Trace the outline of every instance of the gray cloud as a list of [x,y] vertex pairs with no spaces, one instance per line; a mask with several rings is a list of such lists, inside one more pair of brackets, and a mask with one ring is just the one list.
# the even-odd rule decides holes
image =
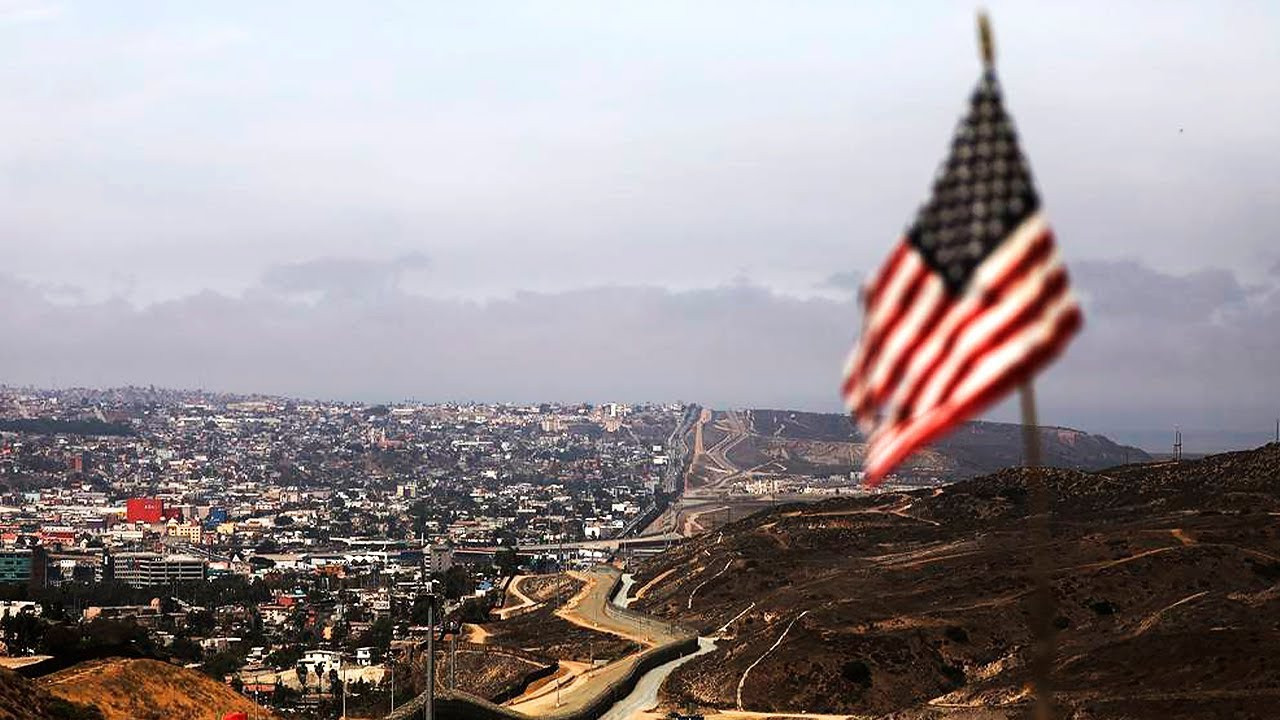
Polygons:
[[680,293],[645,287],[609,287],[559,293],[519,293],[507,299],[478,303],[401,294],[381,304],[302,303],[274,293],[254,292],[235,298],[208,292],[137,309],[119,301],[74,306],[52,303],[34,287],[8,279],[0,283],[0,304],[16,310],[0,318],[0,331],[25,338],[22,343],[5,343],[0,352],[8,383],[149,383],[354,399],[519,400],[560,399],[701,399],[722,404],[829,405],[840,357],[852,336],[852,308],[837,303],[791,299],[749,285]]
[[421,253],[410,253],[386,261],[355,258],[325,258],[304,262],[276,265],[268,268],[260,282],[266,289],[289,294],[320,295],[326,299],[345,300],[371,300],[384,299],[399,292],[401,280],[405,273],[430,267],[428,259]]
[[[236,297],[209,292],[138,308],[118,300],[75,304],[50,300],[39,287],[0,276],[0,335],[21,340],[0,345],[0,363],[8,383],[108,384],[141,383],[351,399],[498,400],[690,400],[725,406],[769,406],[837,410],[837,374],[859,322],[853,301],[790,298],[749,284],[680,292],[650,287],[602,287],[555,293],[518,293],[506,299],[481,302],[429,298],[402,292],[381,295],[380,303],[308,303],[275,291],[258,290]],[[1174,426],[1232,431],[1265,428],[1280,406],[1280,385],[1274,378],[1275,358],[1280,357],[1280,285],[1247,286],[1217,272],[1174,276],[1128,261],[1080,264],[1076,282],[1087,304],[1087,328],[1060,363],[1039,381],[1045,421],[1123,434]],[[266,285],[298,290],[327,290],[346,264],[326,261],[267,274]],[[368,283],[338,284],[342,293],[381,285],[405,263],[372,263]],[[1186,310],[1181,316],[1169,311],[1167,301]],[[1007,408],[995,416],[1013,419]]]
[[1074,265],[1073,272],[1081,287],[1087,290],[1092,309],[1098,314],[1114,318],[1136,317],[1144,321],[1158,321],[1171,323],[1205,321],[1212,318],[1215,313],[1236,310],[1257,291],[1242,285],[1233,273],[1219,269],[1204,270],[1181,276],[1162,274],[1133,260],[1116,261],[1085,261]]
[[862,273],[856,271],[834,272],[817,285],[820,287],[836,289],[845,291],[856,292],[861,286],[863,279]]

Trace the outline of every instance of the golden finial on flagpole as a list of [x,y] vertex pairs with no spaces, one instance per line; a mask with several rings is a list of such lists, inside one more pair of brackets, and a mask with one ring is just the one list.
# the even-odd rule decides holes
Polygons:
[[985,10],[979,9],[977,17],[978,30],[980,53],[985,69],[993,69],[995,62],[995,54],[993,36],[988,15]]

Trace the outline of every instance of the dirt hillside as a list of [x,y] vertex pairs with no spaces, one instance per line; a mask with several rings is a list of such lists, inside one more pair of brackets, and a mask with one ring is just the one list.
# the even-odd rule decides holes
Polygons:
[[7,669],[0,669],[0,720],[102,720],[102,716],[95,708],[79,705],[52,694],[35,682]]
[[40,685],[55,696],[74,702],[94,706],[100,710],[104,720],[169,720],[177,717],[186,720],[220,720],[225,713],[233,711],[250,712],[252,717],[268,720],[278,720],[276,716],[257,706],[225,685],[203,674],[174,665],[154,660],[117,658],[82,663],[40,679]]
[[[753,711],[866,714],[1025,711],[1031,554],[1026,535],[1028,473],[1017,468],[942,488],[778,508],[711,531],[651,560],[638,575],[636,584],[654,583],[635,607],[721,636],[717,650],[680,667],[665,686],[670,704]],[[1219,455],[1193,462],[1132,465],[1099,472],[1046,471],[1053,498],[1052,545],[1043,551],[1051,568],[1058,650],[1054,678],[1068,718],[1274,718],[1280,683],[1280,444],[1252,451]]]

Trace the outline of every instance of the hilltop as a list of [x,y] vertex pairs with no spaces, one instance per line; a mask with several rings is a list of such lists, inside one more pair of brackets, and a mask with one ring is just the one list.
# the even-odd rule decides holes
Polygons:
[[251,712],[251,717],[274,720],[275,716],[225,685],[201,673],[157,660],[112,658],[81,663],[38,680],[41,689],[63,700],[95,707],[103,720],[166,720],[170,718],[182,718],[186,720],[220,720],[225,713],[235,711]]
[[103,720],[102,714],[94,707],[68,701],[51,693],[36,682],[8,669],[0,669],[0,720]]
[[[845,415],[753,409],[737,411],[705,411],[685,435],[685,444],[694,451],[690,477],[691,486],[722,485],[729,480],[743,480],[755,476],[807,476],[840,475],[861,469],[866,443]],[[899,474],[908,477],[954,480],[972,477],[1021,463],[1022,444],[1020,424],[970,421],[908,460]],[[1039,429],[1046,466],[1090,470],[1152,459],[1138,448],[1120,445],[1103,436],[1069,428],[1043,426]]]
[[[724,636],[717,650],[681,666],[666,685],[669,704],[793,713],[856,713],[946,717],[982,708],[987,717],[1017,716],[1024,708],[1030,554],[1026,534],[1028,470],[1011,469],[937,489],[838,499],[757,514],[693,539],[650,561],[636,577],[645,595],[634,607]],[[1071,717],[1270,717],[1280,689],[1280,663],[1273,659],[1280,637],[1280,445],[1210,457],[1198,461],[1124,466],[1098,472],[1058,469],[1044,471],[1053,499],[1051,563],[1058,645],[1055,681]]]

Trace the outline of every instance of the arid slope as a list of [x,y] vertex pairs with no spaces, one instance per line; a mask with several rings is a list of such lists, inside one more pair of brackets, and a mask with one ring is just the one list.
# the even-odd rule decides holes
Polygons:
[[[698,455],[697,424],[685,440],[695,452],[691,482],[695,487],[720,480],[738,471],[753,475],[822,475],[843,474],[860,467],[865,451],[865,442],[845,415],[755,409],[751,410],[710,412],[707,422],[699,424],[706,455]],[[1021,427],[1014,423],[970,422],[907,461],[901,472],[907,476],[952,480],[968,478],[1021,462]],[[1151,459],[1139,449],[1116,444],[1106,437],[1068,428],[1041,427],[1040,434],[1046,464],[1055,467],[1090,470]]]
[[203,674],[167,663],[153,660],[116,658],[82,663],[40,679],[39,683],[54,695],[77,703],[94,706],[101,711],[104,720],[168,720],[175,717],[190,720],[220,720],[225,713],[235,711],[252,712],[250,716],[270,720],[276,717],[225,685]]
[[0,720],[101,720],[102,716],[96,708],[74,703],[52,694],[35,682],[7,669],[0,669]]
[[[636,607],[725,636],[718,650],[680,667],[665,689],[672,704],[782,712],[952,715],[978,708],[1015,717],[1025,709],[1030,549],[1026,536],[1027,472],[1009,470],[935,490],[838,500],[758,514],[697,538],[652,560],[639,574],[639,586],[659,577]],[[1052,545],[1046,549],[1056,603],[1058,696],[1074,718],[1273,717],[1280,685],[1280,445],[1218,456],[1192,462],[1127,466],[1095,473],[1066,470],[1046,471],[1053,498]]]

